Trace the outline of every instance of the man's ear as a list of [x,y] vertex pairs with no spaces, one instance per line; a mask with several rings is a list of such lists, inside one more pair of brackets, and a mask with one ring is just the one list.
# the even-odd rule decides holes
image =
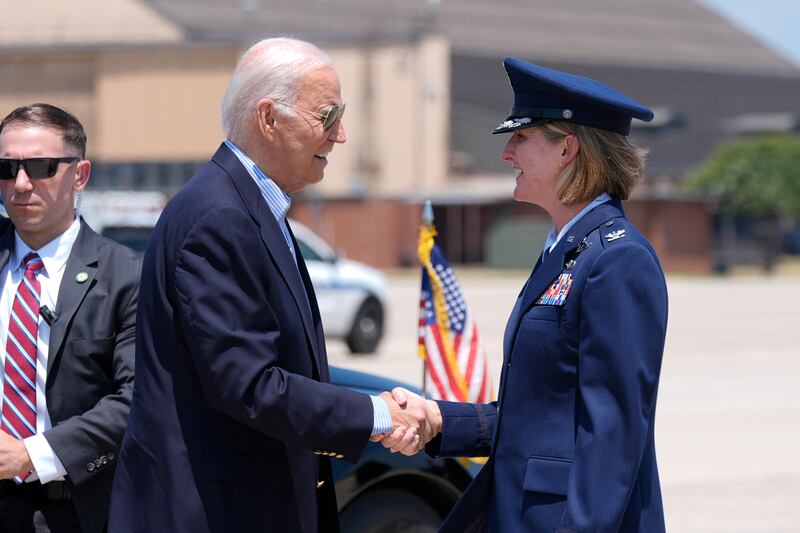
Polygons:
[[73,178],[73,191],[78,192],[84,190],[88,183],[91,172],[91,162],[85,159],[80,161],[76,165],[76,171]]
[[256,122],[258,129],[262,136],[266,137],[270,137],[273,133],[276,122],[276,115],[274,103],[271,99],[267,99],[265,98],[258,101],[256,105]]

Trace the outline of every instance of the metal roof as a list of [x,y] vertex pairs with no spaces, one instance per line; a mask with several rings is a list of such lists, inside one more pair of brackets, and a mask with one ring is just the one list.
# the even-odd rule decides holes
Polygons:
[[664,68],[800,75],[796,66],[700,3],[695,0],[536,0],[296,0],[289,2],[274,0],[145,0],[152,7],[184,30],[189,39],[198,40],[251,42],[269,34],[290,34],[325,44],[407,38],[435,28],[448,37],[455,54],[486,56],[522,55],[550,62],[564,61],[597,64],[635,65]]
[[370,42],[411,38],[434,29],[449,38],[454,54],[491,57],[520,55],[546,62],[568,62],[800,76],[798,67],[695,0],[457,0],[175,0],[86,0],[68,3],[57,0],[38,0],[34,2],[7,2],[0,23],[0,47],[16,48],[81,46],[109,44],[202,43],[222,42],[248,44],[267,35],[288,34],[325,44]]

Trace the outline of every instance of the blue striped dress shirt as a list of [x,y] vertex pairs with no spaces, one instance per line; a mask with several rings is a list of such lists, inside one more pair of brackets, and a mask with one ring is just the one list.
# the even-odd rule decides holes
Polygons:
[[[277,222],[286,241],[288,247],[296,264],[298,259],[295,255],[295,250],[287,226],[286,215],[291,205],[291,197],[279,188],[277,184],[267,176],[265,172],[248,156],[230,140],[226,140],[225,144],[238,158],[259,189],[266,203]],[[375,396],[370,396],[373,404],[373,411],[374,417],[372,435],[391,432],[393,426],[390,412],[387,404],[382,398]]]

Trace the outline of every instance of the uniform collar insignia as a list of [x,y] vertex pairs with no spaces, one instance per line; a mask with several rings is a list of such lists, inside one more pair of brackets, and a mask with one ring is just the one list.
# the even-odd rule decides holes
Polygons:
[[604,236],[607,240],[609,242],[610,242],[614,241],[623,237],[625,237],[626,230],[625,229],[621,229],[619,230],[613,231],[609,233]]

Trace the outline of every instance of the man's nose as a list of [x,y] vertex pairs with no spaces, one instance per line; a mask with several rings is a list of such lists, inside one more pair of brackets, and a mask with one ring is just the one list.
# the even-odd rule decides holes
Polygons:
[[346,136],[343,124],[341,119],[338,119],[331,128],[329,139],[333,142],[338,143],[342,143],[346,142]]
[[32,182],[26,171],[24,166],[20,165],[15,179],[14,188],[16,192],[26,192],[32,189]]

